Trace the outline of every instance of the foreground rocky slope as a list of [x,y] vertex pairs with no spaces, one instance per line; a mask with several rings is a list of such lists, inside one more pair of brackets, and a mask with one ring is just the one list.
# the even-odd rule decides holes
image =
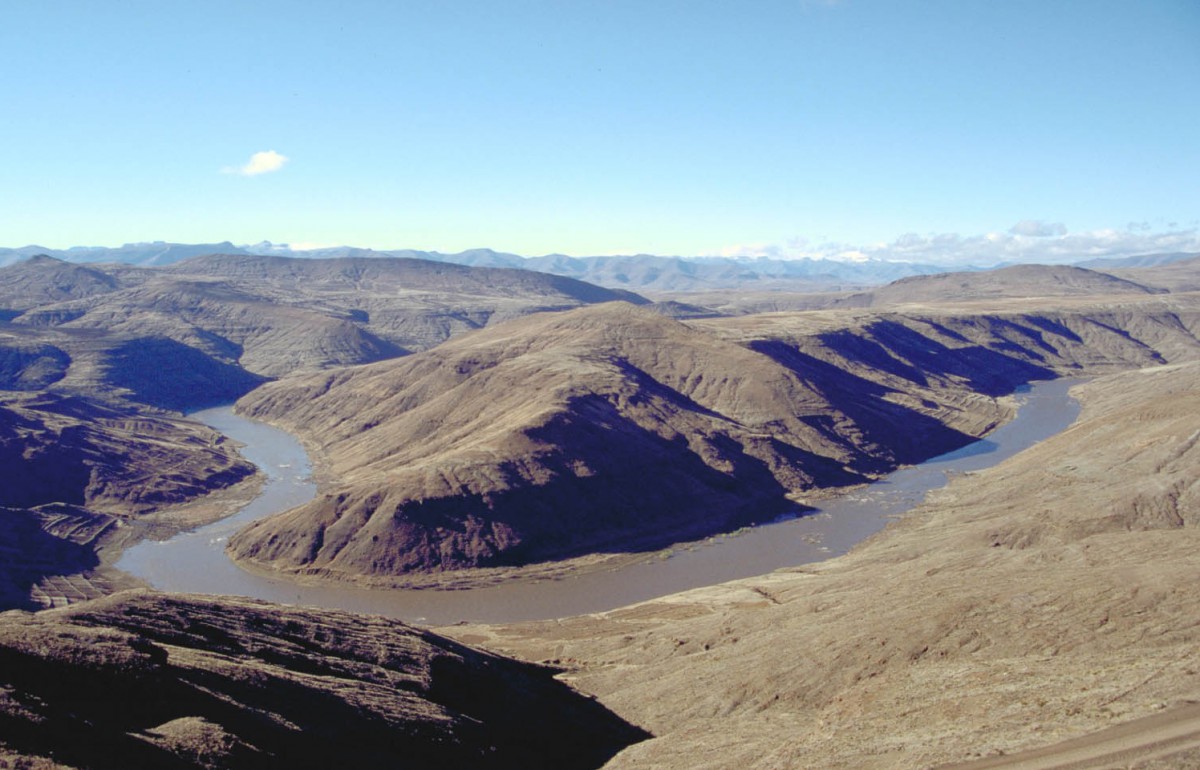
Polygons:
[[[452,629],[459,638],[534,660],[551,660],[574,667],[569,681],[658,737],[620,753],[607,767],[748,767],[921,768],[1078,738],[1088,747],[1092,732],[1153,713],[1162,718],[1132,726],[1103,767],[1190,768],[1199,754],[1194,740],[1162,743],[1154,725],[1178,723],[1185,737],[1194,718],[1183,704],[1200,699],[1200,481],[1200,365],[1188,362],[1111,375],[1077,388],[1084,409],[1075,427],[993,468],[955,479],[920,508],[844,557],[600,614],[554,622]],[[1040,767],[1077,767],[1052,757]]]
[[277,422],[317,445],[330,479],[315,502],[250,526],[231,541],[231,554],[247,563],[300,575],[385,582],[418,573],[525,564],[589,553],[653,548],[769,517],[814,490],[862,482],[902,464],[939,454],[985,433],[1009,414],[1001,397],[1030,379],[1145,365],[1197,355],[1200,314],[1193,296],[1080,303],[1062,310],[973,306],[917,316],[856,311],[702,320],[688,326],[630,306],[610,305],[501,325],[404,360],[293,379],[263,387],[238,404],[244,413]]
[[621,748],[647,736],[552,678],[553,670],[478,652],[439,636],[395,622],[337,612],[294,609],[247,601],[131,592],[61,610],[34,613],[0,613],[0,761],[5,767],[62,766],[91,770],[136,768],[287,768],[376,767],[435,768],[596,767]]

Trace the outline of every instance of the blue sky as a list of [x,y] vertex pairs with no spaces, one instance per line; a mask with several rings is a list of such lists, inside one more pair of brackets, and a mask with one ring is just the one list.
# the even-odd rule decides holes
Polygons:
[[[624,2],[172,2],[43,0],[8,4],[0,14],[0,92],[6,115],[0,126],[0,246],[116,245],[131,241],[260,241],[454,251],[481,246],[528,255],[629,253],[876,256],[950,262],[1200,249],[1200,4],[1193,0],[956,1]],[[259,152],[259,171],[241,173]]]

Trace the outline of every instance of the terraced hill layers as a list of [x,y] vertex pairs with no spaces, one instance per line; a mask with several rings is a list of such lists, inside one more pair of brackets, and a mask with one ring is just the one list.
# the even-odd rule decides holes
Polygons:
[[[1041,267],[905,282],[816,311],[718,317],[699,301],[640,309],[641,299],[561,279],[396,260],[264,260],[233,255],[198,258],[164,270],[35,259],[0,271],[0,602],[31,607],[85,598],[121,587],[101,558],[126,540],[222,512],[212,490],[252,493],[248,469],[221,438],[168,411],[244,395],[239,408],[299,432],[318,456],[322,487],[318,500],[241,531],[230,547],[242,562],[291,577],[388,585],[534,574],[550,559],[563,571],[750,522],[980,437],[1009,415],[1015,385],[1061,374],[1100,376],[1079,390],[1085,413],[1072,429],[990,470],[957,478],[918,510],[842,558],[585,617],[509,627],[454,627],[462,645],[391,621],[231,600],[131,592],[48,612],[0,612],[0,765],[36,768],[426,766],[919,768],[991,755],[1077,738],[1091,762],[1185,769],[1200,760],[1200,659],[1197,524],[1200,520],[1200,300],[1189,264],[1115,276]],[[470,642],[561,668],[524,665],[464,647]],[[1115,749],[1091,732],[1126,720]],[[553,680],[561,670],[600,705]],[[1066,767],[1079,756],[1050,747],[1050,761]]]

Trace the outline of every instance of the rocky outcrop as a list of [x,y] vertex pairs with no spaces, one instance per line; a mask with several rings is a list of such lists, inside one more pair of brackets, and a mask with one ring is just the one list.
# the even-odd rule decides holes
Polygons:
[[138,767],[185,768],[281,768],[376,767],[434,768],[597,767],[620,749],[648,736],[554,679],[552,669],[500,658],[398,622],[337,612],[296,609],[243,600],[131,592],[57,611],[0,614],[0,756],[23,768],[39,761],[98,770]]

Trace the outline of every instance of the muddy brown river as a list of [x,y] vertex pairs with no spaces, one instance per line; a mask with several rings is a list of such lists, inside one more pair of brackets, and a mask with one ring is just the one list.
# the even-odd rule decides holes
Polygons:
[[389,616],[420,624],[439,625],[460,621],[501,622],[552,618],[606,610],[684,590],[838,556],[923,500],[927,492],[944,485],[950,475],[989,467],[1070,426],[1080,409],[1067,390],[1080,381],[1063,379],[1038,383],[1018,391],[1019,410],[1014,420],[973,444],[895,473],[846,495],[820,502],[819,510],[685,546],[615,570],[586,572],[573,577],[535,582],[513,582],[471,590],[371,590],[348,587],[308,586],[244,572],[225,556],[227,538],[249,522],[304,503],[316,494],[308,458],[300,443],[288,433],[233,414],[230,406],[195,412],[192,416],[245,445],[241,453],[269,477],[261,495],[233,516],[165,541],[145,541],[125,551],[116,566],[165,591],[249,596],[281,603],[337,608]]

